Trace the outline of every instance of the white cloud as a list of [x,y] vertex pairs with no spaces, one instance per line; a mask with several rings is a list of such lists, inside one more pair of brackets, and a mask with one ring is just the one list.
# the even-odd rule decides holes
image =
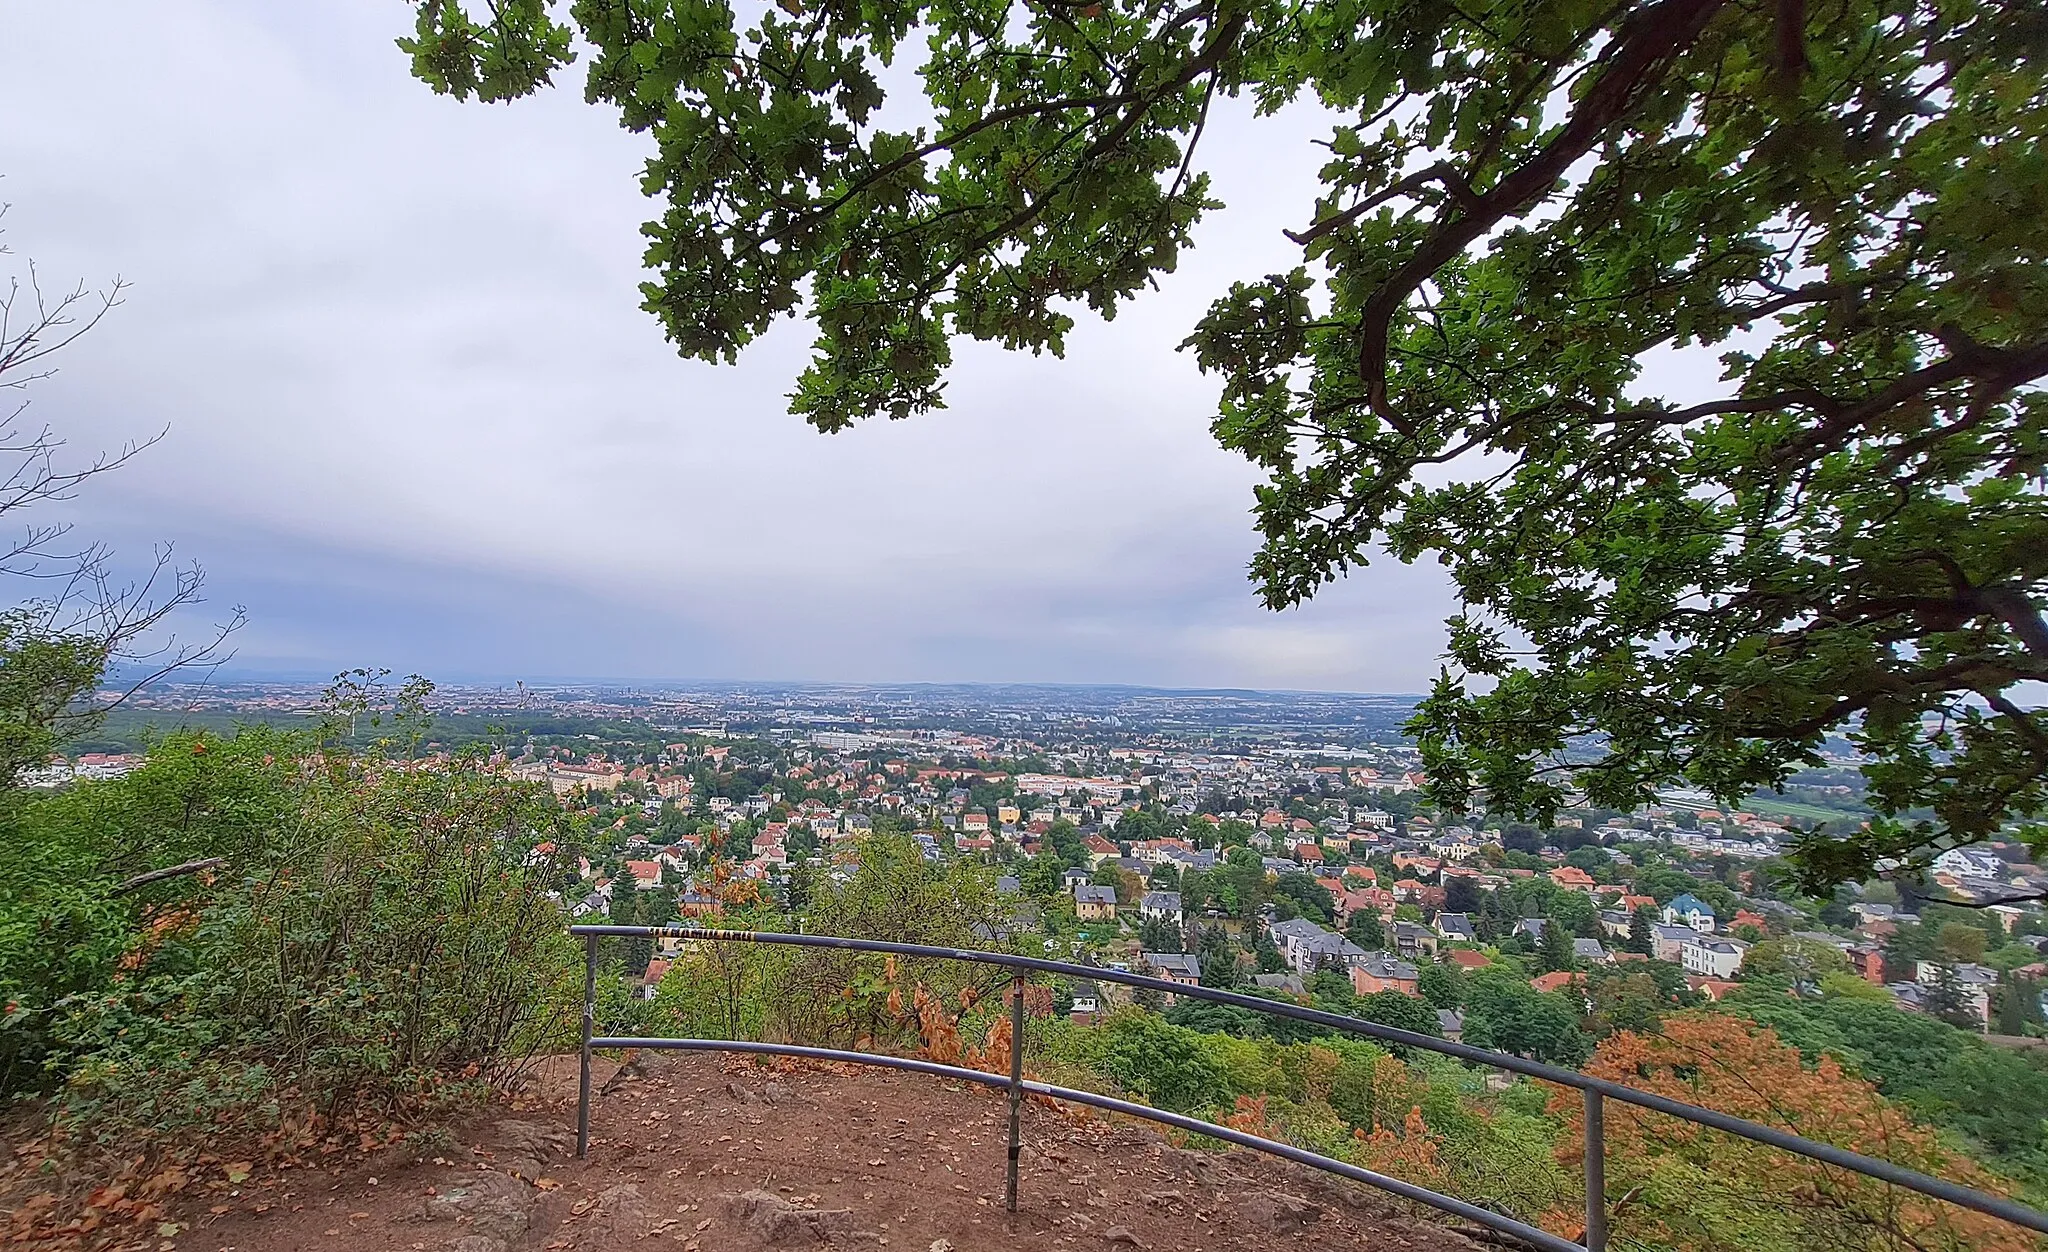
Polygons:
[[729,369],[678,361],[637,305],[640,140],[581,102],[577,84],[513,106],[456,105],[413,82],[393,45],[404,6],[183,0],[55,6],[0,0],[0,110],[37,123],[0,134],[10,244],[54,274],[132,279],[130,302],[39,391],[37,413],[94,447],[171,426],[169,440],[81,505],[83,523],[131,545],[169,536],[210,568],[215,599],[249,605],[242,659],[260,665],[385,663],[437,672],[693,677],[1059,680],[1417,690],[1431,672],[1450,598],[1437,571],[1372,567],[1294,615],[1264,613],[1245,580],[1252,470],[1206,434],[1214,391],[1173,348],[1226,283],[1295,263],[1279,229],[1306,216],[1318,153],[1307,129],[1218,116],[1206,147],[1226,202],[1180,271],[1110,325],[1084,320],[1064,362],[964,346],[943,413],[822,438],[785,413],[783,398],[807,352],[804,327],[782,327]]

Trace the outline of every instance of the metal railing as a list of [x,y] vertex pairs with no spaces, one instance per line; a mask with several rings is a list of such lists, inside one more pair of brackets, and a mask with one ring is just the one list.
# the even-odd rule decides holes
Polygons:
[[[576,1155],[584,1157],[588,1150],[592,1053],[599,1049],[639,1048],[783,1055],[851,1062],[924,1073],[1005,1089],[1009,1098],[1005,1207],[1016,1212],[1022,1098],[1027,1093],[1111,1111],[1208,1136],[1370,1185],[1465,1219],[1549,1252],[1604,1252],[1607,1230],[1603,1101],[1612,1098],[1794,1153],[2047,1234],[2048,1213],[1883,1160],[1582,1073],[1302,1005],[1130,973],[1006,953],[840,937],[688,927],[593,924],[569,928],[585,941],[586,959]],[[1227,1005],[1419,1048],[1577,1089],[1584,1100],[1585,1242],[1576,1243],[1477,1205],[1335,1159],[1205,1121],[1090,1092],[1025,1079],[1022,1074],[1024,985],[1029,972],[1118,984]],[[767,944],[965,961],[1011,969],[1011,1042],[1009,1076],[911,1058],[809,1046],[732,1040],[594,1036],[599,939],[617,937]]]

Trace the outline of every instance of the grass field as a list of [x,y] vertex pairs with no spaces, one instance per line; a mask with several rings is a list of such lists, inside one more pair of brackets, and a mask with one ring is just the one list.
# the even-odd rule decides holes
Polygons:
[[1804,803],[1767,793],[1762,793],[1751,796],[1745,804],[1746,809],[1763,815],[1794,817],[1815,821],[1859,820],[1864,814],[1860,811],[1837,809]]

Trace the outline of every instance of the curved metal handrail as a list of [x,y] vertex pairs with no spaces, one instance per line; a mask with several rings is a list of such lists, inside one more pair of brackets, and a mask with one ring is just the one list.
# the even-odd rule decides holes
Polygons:
[[[1610,1097],[1831,1164],[2047,1234],[2048,1213],[1889,1162],[1712,1110],[1559,1067],[1301,1005],[1129,973],[1009,953],[832,936],[671,926],[571,925],[570,932],[586,940],[585,1055],[583,1118],[587,1120],[588,1056],[592,1047],[727,1046],[731,1041],[592,1039],[597,940],[602,937],[638,937],[780,945],[966,961],[1025,971],[1119,984],[1224,1004],[1441,1053],[1580,1090],[1586,1101],[1587,1232],[1584,1246],[1597,1252],[1604,1244],[1605,1222],[1602,1100]],[[1446,1196],[1426,1191],[1411,1197],[1526,1239],[1533,1228],[1510,1230],[1500,1224],[1509,1220]],[[1190,1119],[1184,1127],[1225,1139],[1236,1133]],[[1305,1162],[1343,1173],[1356,1168],[1321,1156]],[[1287,1147],[1251,1137],[1254,1148]],[[1107,1098],[1075,1095],[1076,1102],[1091,1103]],[[997,1078],[997,1085],[1016,1087],[1017,1083]],[[729,1050],[765,1050],[779,1044]]]
[[[1023,1092],[1086,1105],[1202,1134],[1343,1176],[1480,1223],[1549,1252],[1583,1252],[1585,1246],[1483,1208],[1402,1180],[1287,1144],[1179,1114],[1091,1092],[1025,1079],[1019,1084]],[[941,1076],[1001,1089],[1010,1087],[1010,1080],[1002,1075],[912,1058],[810,1046],[704,1039],[655,1039],[635,1037],[594,1037],[589,1044],[594,1049],[642,1048],[793,1056],[854,1063]]]

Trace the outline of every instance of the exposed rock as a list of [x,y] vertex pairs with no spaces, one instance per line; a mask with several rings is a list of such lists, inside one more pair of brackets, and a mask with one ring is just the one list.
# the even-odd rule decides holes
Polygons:
[[500,1172],[479,1172],[455,1176],[443,1190],[424,1199],[419,1216],[428,1221],[466,1219],[477,1235],[509,1238],[525,1230],[540,1194],[518,1178]]
[[618,1184],[606,1188],[597,1194],[582,1218],[584,1231],[600,1247],[622,1246],[628,1241],[642,1237],[656,1217],[637,1184]]
[[497,1169],[529,1182],[536,1181],[550,1173],[549,1162],[562,1160],[573,1152],[574,1138],[572,1133],[558,1126],[515,1120],[507,1120],[495,1124],[486,1138],[498,1146]]
[[1320,1218],[1322,1210],[1319,1206],[1299,1197],[1277,1192],[1266,1192],[1243,1198],[1240,1202],[1241,1211],[1254,1223],[1265,1227],[1276,1234],[1295,1234]]
[[789,1095],[789,1090],[786,1085],[778,1081],[771,1081],[765,1085],[760,1094],[762,1102],[771,1106],[780,1104]]
[[727,1219],[739,1222],[765,1245],[805,1247],[828,1243],[837,1235],[850,1233],[852,1229],[851,1209],[819,1210],[801,1208],[772,1193],[756,1189],[741,1193],[720,1195]]
[[507,1252],[508,1246],[505,1240],[492,1236],[472,1234],[464,1237],[452,1245],[451,1252]]
[[489,1138],[502,1145],[508,1153],[543,1162],[564,1158],[572,1153],[575,1142],[574,1132],[558,1125],[509,1119],[495,1123],[489,1133]]
[[1127,1246],[1141,1249],[1146,1247],[1129,1228],[1119,1225],[1107,1227],[1101,1236],[1105,1243],[1114,1246]]

